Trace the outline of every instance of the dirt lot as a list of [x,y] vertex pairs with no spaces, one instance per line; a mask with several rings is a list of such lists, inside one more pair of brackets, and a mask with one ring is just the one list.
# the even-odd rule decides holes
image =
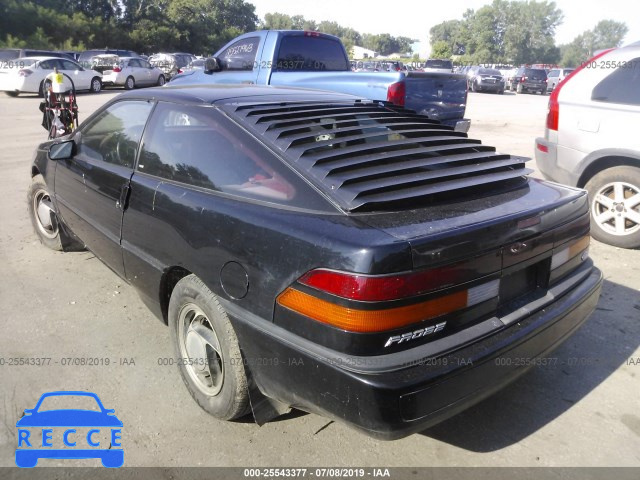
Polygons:
[[[44,249],[31,229],[25,201],[32,155],[37,144],[46,138],[35,96],[10,98],[0,94],[0,108],[4,121],[0,129],[2,173],[0,183],[4,207],[0,209],[0,395],[0,466],[13,466],[17,437],[15,423],[25,408],[32,408],[42,392],[75,389],[96,392],[108,408],[114,408],[123,425],[124,466],[613,466],[640,466],[640,416],[638,397],[640,382],[640,251],[626,251],[593,242],[591,252],[606,279],[598,310],[582,328],[554,354],[554,364],[536,368],[515,383],[479,405],[434,428],[399,441],[382,443],[319,416],[295,412],[259,428],[249,420],[226,424],[206,415],[192,400],[183,385],[175,366],[160,366],[158,360],[171,356],[168,329],[153,317],[138,298],[135,291],[87,252],[62,254]],[[533,156],[533,138],[543,131],[547,96],[469,94],[468,117],[473,120],[471,134],[505,152]],[[118,93],[79,96],[81,119]],[[63,365],[69,357],[109,358],[110,365],[84,366]],[[12,358],[51,358],[49,365],[9,366],[8,361]],[[41,465],[100,465],[98,460],[72,461],[42,460]]]

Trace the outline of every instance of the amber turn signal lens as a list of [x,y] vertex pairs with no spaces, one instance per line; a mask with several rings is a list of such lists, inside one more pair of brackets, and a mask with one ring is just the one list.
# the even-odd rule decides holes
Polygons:
[[422,321],[439,317],[443,315],[467,307],[468,291],[464,290],[431,300],[405,306],[385,309],[369,310],[356,309],[335,304],[290,287],[285,290],[277,299],[278,304],[313,319],[347,331],[364,333],[391,330]]

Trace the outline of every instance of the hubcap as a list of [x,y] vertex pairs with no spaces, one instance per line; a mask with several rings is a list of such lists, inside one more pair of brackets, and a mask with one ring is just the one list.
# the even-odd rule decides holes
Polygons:
[[40,189],[35,194],[33,198],[33,209],[37,226],[40,232],[47,238],[55,238],[58,233],[58,228],[55,219],[55,215],[49,194],[44,190]]
[[623,236],[632,234],[640,230],[640,188],[625,182],[613,182],[602,187],[595,196],[592,203],[592,214],[595,221],[604,231],[612,235]]
[[96,93],[97,92],[100,90],[100,85],[99,81],[95,80],[93,83],[93,89]]
[[222,389],[224,378],[224,362],[219,341],[211,322],[201,308],[191,302],[182,307],[179,314],[178,333],[180,351],[182,358],[179,362],[183,362],[187,371],[195,386],[203,393],[210,396],[218,395]]

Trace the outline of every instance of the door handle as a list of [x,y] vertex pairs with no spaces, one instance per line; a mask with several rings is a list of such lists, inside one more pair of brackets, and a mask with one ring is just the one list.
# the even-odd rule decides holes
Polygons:
[[130,191],[130,187],[128,183],[122,185],[120,191],[119,199],[117,200],[116,201],[116,208],[117,208],[123,211],[125,210],[127,206],[128,196]]

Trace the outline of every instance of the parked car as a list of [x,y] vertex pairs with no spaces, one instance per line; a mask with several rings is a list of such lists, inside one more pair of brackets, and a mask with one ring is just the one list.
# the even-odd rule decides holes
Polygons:
[[517,72],[518,72],[518,68],[514,68],[514,69],[509,70],[504,74],[505,84],[505,89],[507,90],[511,90],[511,86],[515,84],[515,80]]
[[33,49],[16,49],[10,48],[8,49],[0,49],[0,67],[8,61],[28,57],[41,57],[45,56],[47,57],[66,58],[72,60],[76,59],[68,52],[64,52]]
[[163,86],[166,81],[164,73],[161,69],[152,65],[147,61],[141,58],[127,57],[121,57],[111,68],[104,70],[102,82],[106,85],[115,86],[123,86],[125,89],[130,90],[138,86]]
[[624,248],[640,248],[640,144],[638,138],[638,126],[640,122],[640,45],[604,51],[577,69],[555,88],[550,97],[544,138],[537,138],[535,151],[538,167],[545,177],[569,185],[587,189],[590,195],[591,207],[591,230],[593,237],[605,243]]
[[546,93],[547,85],[547,75],[545,70],[526,67],[521,67],[516,70],[514,77],[511,79],[510,90],[514,91],[517,93],[528,93],[530,92],[543,94]]
[[101,55],[112,55],[124,57],[136,57],[138,56],[136,52],[130,50],[118,49],[94,49],[85,51],[79,54],[78,58],[78,62],[82,65],[90,68],[94,62],[94,57]]
[[204,67],[205,59],[195,59],[190,62],[187,66],[182,68],[178,70],[178,73],[182,73],[189,70],[200,70],[204,69]]
[[473,76],[469,77],[470,90],[475,92],[488,91],[503,94],[505,89],[505,83],[504,79],[499,71],[495,69],[485,68],[480,68],[475,70]]
[[208,60],[209,67],[202,70],[191,70],[175,76],[171,83],[178,84],[250,84],[280,86],[293,86],[326,90],[355,95],[373,100],[386,101],[411,109],[428,118],[438,120],[463,132],[469,131],[470,120],[464,118],[467,97],[466,78],[461,75],[434,72],[376,71],[352,72],[346,50],[338,37],[322,33],[291,30],[261,30],[242,35],[232,40]]
[[451,73],[454,71],[453,66],[453,62],[448,59],[429,59],[425,62],[425,66],[423,67],[423,71],[428,71],[446,73]]
[[556,86],[567,77],[570,73],[575,70],[571,68],[559,68],[550,70],[547,74],[547,88],[546,93],[553,91]]
[[194,55],[186,53],[175,53],[171,54],[165,53],[159,53],[149,57],[149,62],[156,67],[161,69],[166,79],[169,79],[179,73],[179,70],[185,68],[190,63],[196,59]]
[[[9,96],[16,97],[21,93],[36,93],[41,95],[47,89],[51,82],[45,78],[57,68],[61,73],[68,75],[73,80],[76,90],[87,90],[93,93],[99,93],[102,88],[102,76],[99,72],[84,68],[76,62],[67,59],[51,57],[26,57],[7,62],[0,70],[0,91],[4,91]],[[64,89],[71,89],[71,82],[64,76]]]
[[595,308],[603,276],[588,257],[589,221],[587,192],[527,177],[524,159],[500,153],[463,133],[410,111],[353,96],[323,91],[243,85],[169,87],[126,93],[106,103],[69,137],[39,145],[30,170],[33,178],[28,197],[31,220],[42,243],[57,250],[85,246],[134,286],[157,315],[168,323],[175,357],[187,389],[202,408],[219,419],[234,419],[252,409],[263,421],[292,406],[345,422],[375,437],[398,438],[421,430],[481,400],[520,375],[574,332]]

